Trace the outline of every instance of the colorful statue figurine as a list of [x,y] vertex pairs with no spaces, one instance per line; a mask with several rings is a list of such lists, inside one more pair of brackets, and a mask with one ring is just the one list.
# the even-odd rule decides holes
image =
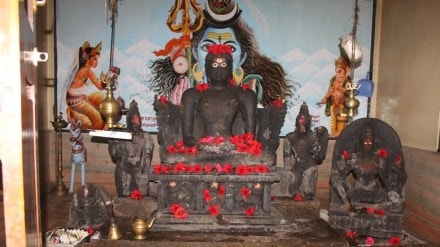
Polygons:
[[347,118],[344,111],[344,105],[346,89],[346,85],[351,82],[350,73],[350,64],[348,59],[344,56],[340,56],[335,62],[335,74],[330,81],[329,87],[326,94],[321,101],[320,104],[326,104],[325,113],[326,115],[331,117],[330,122],[331,127],[330,130],[330,137],[338,137],[339,134],[347,124]]
[[293,179],[288,188],[289,194],[294,195],[297,200],[313,200],[316,196],[316,187],[318,176],[318,172],[317,165],[321,164],[325,158],[327,150],[329,134],[326,128],[322,126],[315,128],[313,132],[311,129],[311,116],[308,111],[308,107],[306,103],[302,103],[299,113],[296,119],[296,127],[294,131],[286,135],[283,148],[284,163],[285,167],[293,173]]
[[117,195],[123,197],[129,197],[132,190],[139,189],[144,196],[148,195],[148,171],[151,164],[151,161],[154,145],[153,141],[150,135],[142,130],[142,121],[136,101],[132,100],[130,103],[126,118],[127,128],[126,130],[132,132],[132,139],[128,140],[110,139],[108,143],[108,148],[112,161],[116,164],[115,173],[115,180]]
[[87,159],[87,151],[84,146],[82,134],[81,130],[82,122],[81,120],[76,121],[75,119],[72,119],[70,127],[70,142],[72,149],[72,153],[71,157],[72,163],[71,171],[70,184],[69,193],[73,193],[76,166],[80,166],[81,170],[81,185],[85,185],[85,167]]

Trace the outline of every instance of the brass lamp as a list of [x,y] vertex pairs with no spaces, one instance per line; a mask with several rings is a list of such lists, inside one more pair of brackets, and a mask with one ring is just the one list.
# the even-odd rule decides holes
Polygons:
[[67,194],[68,190],[63,181],[63,177],[62,172],[63,172],[62,153],[62,129],[67,127],[69,123],[65,121],[62,116],[62,112],[60,112],[58,116],[55,119],[55,121],[51,122],[57,134],[56,143],[57,164],[56,177],[56,182],[55,186],[52,190],[51,193],[52,193],[58,196],[62,196]]

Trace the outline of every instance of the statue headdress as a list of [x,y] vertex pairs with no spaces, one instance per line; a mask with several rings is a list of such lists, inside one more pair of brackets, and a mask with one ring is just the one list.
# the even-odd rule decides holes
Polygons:
[[206,23],[211,26],[218,28],[222,28],[234,25],[239,21],[242,11],[234,0],[207,0],[204,11],[205,19]]

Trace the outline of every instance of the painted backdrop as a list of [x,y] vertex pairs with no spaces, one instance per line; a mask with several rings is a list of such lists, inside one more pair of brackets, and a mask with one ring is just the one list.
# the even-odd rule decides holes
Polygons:
[[[307,102],[314,126],[324,126],[330,128],[330,118],[324,115],[325,105],[316,105],[326,93],[331,78],[335,72],[334,62],[340,54],[338,46],[340,37],[348,34],[352,31],[354,0],[279,0],[275,1],[259,0],[236,0],[243,11],[242,16],[255,33],[263,53],[275,61],[281,64],[291,80],[297,84],[294,95],[288,105],[288,112],[282,132],[282,136],[293,130],[295,119],[301,103]],[[141,112],[144,131],[156,132],[155,113],[153,109],[154,93],[150,83],[151,75],[149,65],[157,58],[152,52],[163,48],[170,39],[180,37],[180,34],[171,32],[165,23],[174,0],[123,0],[119,2],[115,34],[115,44],[113,64],[121,69],[115,96],[124,98],[126,105],[133,99],[137,101]],[[56,30],[57,78],[56,97],[57,111],[65,113],[66,105],[63,93],[73,61],[84,41],[88,41],[93,46],[103,41],[98,67],[94,71],[96,75],[109,70],[110,61],[111,23],[106,14],[105,0],[56,0]],[[362,48],[363,54],[362,64],[354,72],[354,82],[364,78],[370,70],[370,58],[373,27],[372,28],[374,0],[359,0],[359,24],[357,28],[357,38]],[[367,116],[367,97],[358,96],[360,102],[359,113],[354,119]],[[126,122],[124,117],[120,123]],[[204,5],[204,0],[199,1]]]

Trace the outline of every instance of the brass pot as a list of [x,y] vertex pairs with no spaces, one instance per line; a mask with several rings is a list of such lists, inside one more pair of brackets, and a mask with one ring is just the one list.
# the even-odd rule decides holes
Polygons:
[[134,235],[134,239],[141,240],[146,238],[146,234],[153,224],[156,219],[157,218],[153,218],[149,224],[146,219],[138,217],[133,217],[131,223],[133,232],[135,236]]
[[357,108],[359,107],[360,103],[355,97],[353,90],[349,90],[347,94],[347,97],[345,98],[344,105],[346,109],[346,113],[348,117],[352,117],[356,115],[357,113]]

